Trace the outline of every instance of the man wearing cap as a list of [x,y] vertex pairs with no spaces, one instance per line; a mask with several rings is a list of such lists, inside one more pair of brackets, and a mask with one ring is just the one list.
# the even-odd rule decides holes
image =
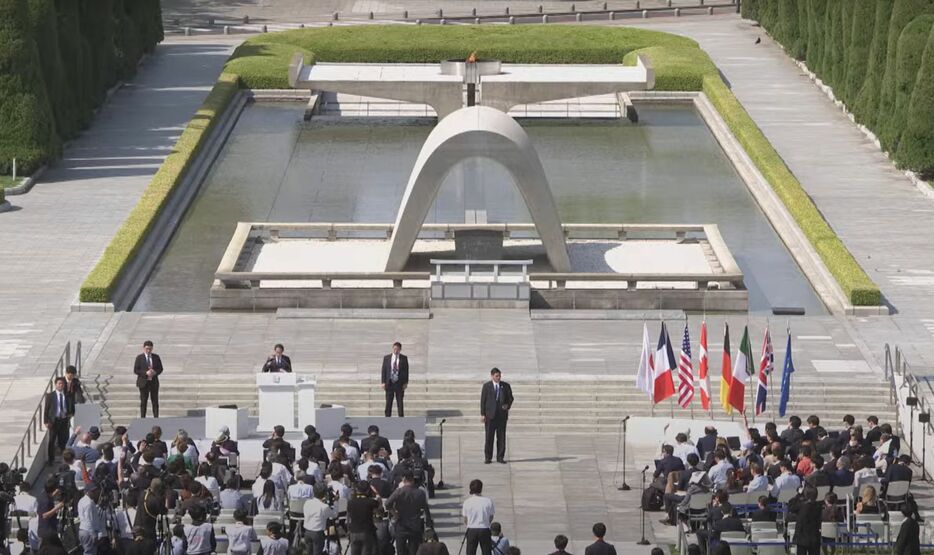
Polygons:
[[407,356],[400,353],[402,346],[400,342],[395,342],[392,346],[391,353],[383,357],[381,373],[381,386],[386,395],[385,416],[391,418],[393,398],[395,397],[399,415],[404,418],[404,408],[403,399],[409,376],[409,368]]
[[159,402],[158,398],[159,388],[159,377],[163,371],[163,367],[160,356],[152,352],[154,346],[152,341],[146,340],[143,345],[143,352],[136,357],[134,364],[134,372],[137,377],[137,387],[140,393],[140,412],[142,419],[147,417],[147,404],[151,398],[153,417],[159,418]]

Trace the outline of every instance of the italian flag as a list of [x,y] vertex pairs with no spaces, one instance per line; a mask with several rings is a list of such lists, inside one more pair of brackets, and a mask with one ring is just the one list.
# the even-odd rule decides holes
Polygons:
[[731,406],[742,413],[744,410],[745,386],[754,372],[752,355],[747,326],[744,329],[740,347],[734,362],[732,377],[729,394],[729,402]]
[[725,323],[725,333],[723,343],[722,365],[721,370],[720,397],[720,403],[724,411],[728,414],[732,414],[732,407],[729,400],[732,378],[731,368],[732,368],[730,351],[729,328],[727,323]]

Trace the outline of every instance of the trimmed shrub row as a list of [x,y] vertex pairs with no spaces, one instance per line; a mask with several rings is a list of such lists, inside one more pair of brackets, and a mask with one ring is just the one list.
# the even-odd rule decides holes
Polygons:
[[218,116],[224,111],[239,88],[239,78],[236,74],[222,73],[207,97],[177,141],[172,150],[150,182],[140,200],[119,229],[99,261],[81,286],[79,299],[83,302],[109,302],[114,289],[127,265],[133,258],[172,193],[215,124]]
[[377,26],[306,29],[261,35],[247,41],[235,50],[224,70],[239,74],[245,86],[251,88],[288,88],[287,67],[292,52],[303,52],[308,60],[327,62],[354,62],[433,63],[447,59],[465,59],[475,51],[480,58],[493,58],[512,63],[579,63],[616,64],[635,51],[646,50],[652,55],[659,78],[658,86],[673,90],[699,90],[703,73],[714,66],[693,39],[641,29],[580,26],[523,25],[519,26]]
[[844,102],[856,119],[874,132],[899,167],[917,172],[927,179],[934,178],[934,118],[930,117],[934,100],[930,93],[934,85],[934,52],[928,55],[928,47],[934,34],[934,3],[930,0],[743,0],[742,16],[758,21],[795,58],[806,61],[810,69],[832,88],[837,98]]
[[9,173],[12,158],[17,158],[19,173],[26,175],[60,155],[62,142],[72,137],[88,123],[93,111],[101,102],[107,89],[118,80],[132,76],[142,54],[151,51],[163,37],[160,2],[154,0],[0,0],[0,142],[0,173]]

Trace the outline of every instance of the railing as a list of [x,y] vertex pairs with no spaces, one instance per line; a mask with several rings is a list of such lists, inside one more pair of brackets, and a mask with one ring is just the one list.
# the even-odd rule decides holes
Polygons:
[[[53,391],[56,378],[64,376],[66,368],[72,364],[71,342],[68,342],[58,360],[40,401],[29,422],[25,433],[10,464],[11,468],[17,469],[25,466],[28,459],[38,456],[33,454],[34,448],[40,445],[46,433],[43,422],[43,410],[45,396]],[[77,341],[75,346],[74,363],[79,377],[81,375],[82,361],[82,351],[81,342]]]
[[[444,267],[449,266],[463,267],[463,271],[453,275],[463,278],[463,282],[471,282],[472,277],[478,277],[491,278],[493,283],[498,283],[500,278],[506,276],[515,278],[520,276],[502,273],[499,268],[517,266],[521,267],[521,282],[528,282],[528,267],[534,262],[530,260],[461,260],[431,259],[430,263],[435,266],[434,281],[441,282],[444,276],[449,276],[453,274],[444,272]],[[477,271],[477,267],[489,267],[492,269],[487,272]]]
[[[908,361],[900,347],[895,346],[894,355],[891,346],[886,343],[884,347],[884,369],[885,379],[889,382],[890,390],[889,403],[895,406],[896,416],[896,425],[901,431],[902,436],[909,435],[909,452],[914,461],[914,444],[913,440],[914,412],[930,414],[934,400],[934,392],[929,384],[923,385],[914,374]],[[903,414],[904,410],[899,392],[907,387],[907,397],[913,397],[917,399],[917,407],[910,411],[907,420]],[[926,441],[922,441],[922,454],[918,462],[922,467],[922,476],[925,480],[928,473],[926,466],[925,447]],[[930,433],[934,433],[934,422],[921,423],[921,434],[926,437]],[[905,429],[906,419],[910,432],[906,434]]]

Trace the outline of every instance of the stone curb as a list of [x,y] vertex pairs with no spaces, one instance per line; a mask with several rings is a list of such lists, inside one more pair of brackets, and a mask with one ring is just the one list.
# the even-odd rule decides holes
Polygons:
[[36,182],[46,170],[48,166],[44,165],[39,168],[31,175],[23,179],[20,184],[14,187],[8,188],[4,191],[6,195],[20,195],[29,192]]

